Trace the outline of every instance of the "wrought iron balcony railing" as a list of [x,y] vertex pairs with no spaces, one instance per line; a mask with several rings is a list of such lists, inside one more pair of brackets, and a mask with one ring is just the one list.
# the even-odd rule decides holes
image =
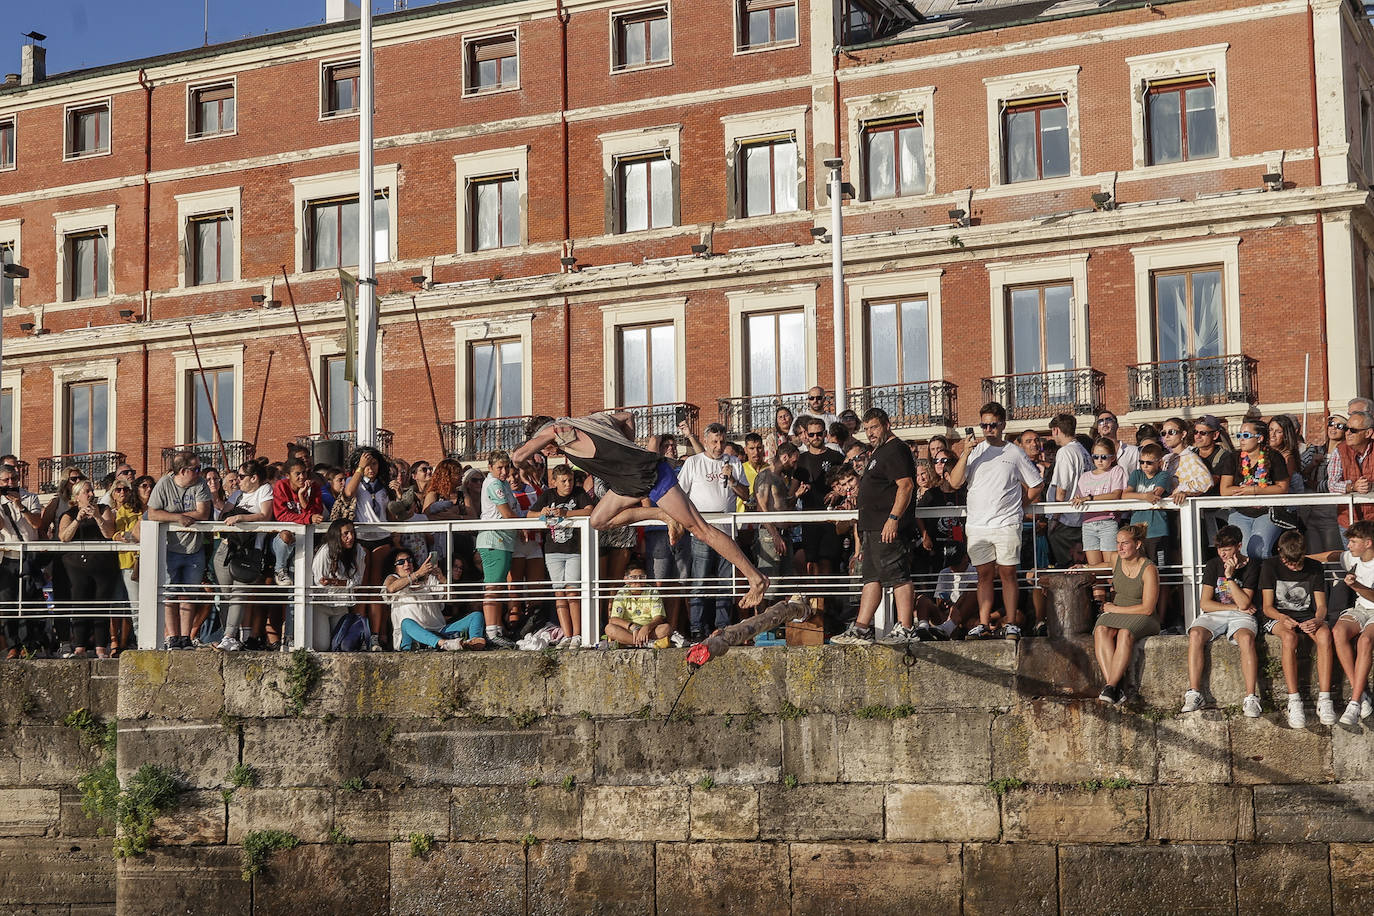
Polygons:
[[56,493],[64,479],[66,468],[76,468],[88,479],[98,484],[107,475],[112,473],[126,461],[126,454],[114,451],[103,451],[99,452],[69,454],[38,458],[39,477],[39,493]]
[[1003,405],[1011,421],[1051,418],[1058,414],[1091,415],[1103,409],[1105,402],[1105,374],[1090,367],[1034,373],[1022,373],[982,378],[983,401],[995,401]]
[[849,390],[848,401],[861,418],[868,408],[877,407],[886,411],[893,427],[941,426],[952,427],[957,423],[957,385],[943,380],[928,381],[872,386]]
[[633,415],[636,439],[643,444],[651,436],[676,433],[678,424],[685,421],[700,433],[696,426],[700,411],[697,405],[684,402],[675,403],[617,407],[611,409],[618,412],[628,412]]
[[[765,432],[774,428],[777,409],[785,407],[792,413],[794,421],[803,415],[815,412],[817,407],[808,403],[806,391],[777,394],[757,395],[717,399],[719,422],[726,427],[728,436],[737,437],[752,431]],[[834,413],[834,397],[827,393],[821,406],[820,413]]]
[[526,425],[531,418],[530,414],[519,416],[457,420],[441,425],[441,433],[446,457],[461,461],[472,461],[485,460],[490,453],[497,450],[513,451],[526,441]]
[[220,443],[212,442],[189,443],[161,449],[163,473],[169,472],[172,459],[176,453],[182,451],[191,451],[199,458],[202,467],[213,467],[221,470],[234,469],[255,458],[255,447],[253,443],[240,440],[224,440],[222,452]]
[[[357,430],[338,430],[327,433],[314,433],[297,436],[294,441],[298,444],[313,448],[316,442],[323,440],[337,440],[345,443],[349,450],[357,446]],[[378,450],[385,456],[390,457],[394,433],[386,429],[378,428],[376,438]]]
[[1258,401],[1257,374],[1257,360],[1241,354],[1137,364],[1127,367],[1130,410],[1169,409],[1231,403],[1252,404]]

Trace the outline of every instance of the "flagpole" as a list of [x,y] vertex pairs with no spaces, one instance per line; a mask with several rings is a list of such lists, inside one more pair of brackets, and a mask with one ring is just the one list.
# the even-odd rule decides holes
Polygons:
[[356,387],[357,407],[357,441],[359,445],[375,446],[379,417],[379,407],[376,396],[379,374],[377,341],[379,318],[377,309],[374,246],[373,103],[372,0],[360,0],[359,116],[360,126],[359,166],[359,225],[358,290],[357,301],[359,334],[357,359],[358,383]]

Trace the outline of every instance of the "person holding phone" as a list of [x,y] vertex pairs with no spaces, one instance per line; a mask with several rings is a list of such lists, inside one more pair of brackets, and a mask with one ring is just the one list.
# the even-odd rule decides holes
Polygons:
[[[86,612],[112,606],[115,584],[119,574],[114,552],[92,551],[88,552],[65,552],[60,556],[69,580],[71,604],[75,610]],[[99,505],[89,480],[82,479],[72,486],[72,505],[59,519],[59,537],[62,542],[108,542],[113,538],[115,527],[114,514],[108,507]],[[94,646],[95,629],[91,616],[73,616],[70,623],[71,639],[71,655],[84,658]],[[109,656],[103,639],[99,651],[100,658]]]

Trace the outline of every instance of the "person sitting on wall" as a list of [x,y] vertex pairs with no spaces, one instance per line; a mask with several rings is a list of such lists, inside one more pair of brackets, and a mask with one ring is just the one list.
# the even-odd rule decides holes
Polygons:
[[659,648],[685,645],[685,639],[674,631],[665,616],[662,599],[657,589],[645,586],[646,572],[642,564],[632,561],[625,571],[626,584],[616,593],[605,629],[607,638],[618,645],[628,647],[646,647],[651,644]]
[[955,545],[947,565],[939,571],[933,595],[918,597],[916,606],[918,639],[926,640],[949,640],[959,631],[961,639],[969,621],[976,621],[978,615],[977,572],[970,565],[968,556],[962,545]]
[[1306,635],[1315,643],[1319,684],[1317,707],[1319,721],[1328,726],[1338,722],[1331,696],[1333,665],[1333,640],[1325,619],[1327,611],[1324,571],[1320,563],[1305,556],[1306,544],[1302,532],[1291,530],[1281,534],[1276,544],[1277,554],[1262,563],[1259,582],[1266,632],[1278,635],[1282,646],[1282,666],[1288,697],[1288,720],[1290,727],[1300,729],[1306,726],[1306,716],[1298,689],[1297,651],[1300,635]]
[[[323,539],[323,545],[317,550],[312,562],[313,579],[320,593],[314,600],[314,644],[318,647],[327,647],[339,618],[347,614],[356,612],[356,590],[363,581],[366,564],[366,552],[358,540],[354,522],[345,520],[336,520],[331,522]],[[380,646],[373,639],[367,648],[379,651]]]
[[1094,628],[1095,652],[1106,683],[1098,699],[1118,706],[1125,702],[1126,696],[1120,685],[1126,675],[1135,645],[1140,640],[1159,633],[1159,623],[1156,615],[1159,579],[1157,569],[1152,560],[1144,555],[1145,526],[1130,525],[1119,530],[1116,540],[1117,552],[1112,581],[1113,592],[1112,601],[1105,604]]
[[1374,653],[1374,521],[1357,521],[1346,530],[1347,550],[1315,555],[1313,559],[1328,562],[1339,560],[1345,570],[1344,585],[1354,593],[1354,605],[1343,611],[1332,630],[1335,653],[1351,686],[1350,702],[1338,721],[1342,727],[1353,730],[1358,728],[1361,720],[1369,717],[1374,711],[1367,686]]
[[415,553],[404,547],[394,551],[393,570],[382,584],[387,598],[391,604],[391,622],[399,651],[406,651],[422,646],[448,651],[487,648],[484,633],[484,619],[480,611],[473,611],[456,621],[448,622],[444,616],[445,586],[442,570],[436,564],[434,554],[430,554],[417,567]]
[[1258,630],[1255,615],[1261,564],[1251,559],[1241,548],[1243,531],[1228,524],[1219,530],[1212,541],[1218,555],[1204,567],[1200,603],[1203,613],[1196,618],[1189,629],[1189,689],[1185,691],[1182,712],[1193,712],[1203,707],[1204,699],[1200,691],[1204,660],[1204,648],[1211,642],[1224,636],[1238,647],[1246,691],[1242,708],[1247,717],[1260,717],[1262,708],[1257,692],[1258,668],[1256,641]]

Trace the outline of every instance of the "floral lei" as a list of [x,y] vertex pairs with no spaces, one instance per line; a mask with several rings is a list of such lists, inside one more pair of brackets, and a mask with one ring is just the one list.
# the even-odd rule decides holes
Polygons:
[[1266,487],[1272,484],[1272,470],[1267,461],[1265,449],[1257,449],[1258,457],[1252,460],[1249,453],[1242,452],[1240,456],[1240,466],[1243,485],[1253,485],[1261,487]]

